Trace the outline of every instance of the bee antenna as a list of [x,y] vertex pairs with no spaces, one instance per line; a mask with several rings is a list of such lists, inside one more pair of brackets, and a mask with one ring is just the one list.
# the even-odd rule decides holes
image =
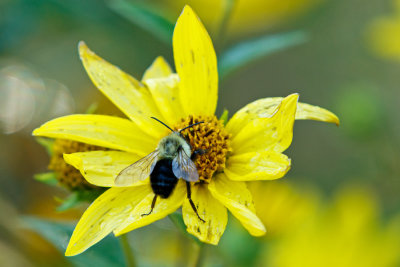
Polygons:
[[191,127],[199,124],[204,123],[204,121],[200,121],[202,122],[198,122],[185,127],[185,128],[182,129],[178,132],[180,133],[184,130]]
[[153,119],[157,121],[166,127],[173,132],[175,131],[172,129],[167,125],[158,119],[154,117],[150,117]]

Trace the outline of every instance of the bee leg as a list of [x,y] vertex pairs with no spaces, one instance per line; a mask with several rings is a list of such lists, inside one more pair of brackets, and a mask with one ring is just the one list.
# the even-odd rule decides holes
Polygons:
[[152,201],[151,208],[150,212],[148,213],[143,214],[140,216],[146,216],[151,214],[152,213],[155,206],[156,201],[157,199],[157,195],[155,195]]
[[204,221],[199,215],[196,207],[194,204],[192,199],[191,198],[191,191],[190,182],[187,182],[186,180],[187,190],[187,197],[189,201],[189,203],[190,203],[193,210],[196,214],[199,220],[200,220],[204,223],[205,223],[205,219]]

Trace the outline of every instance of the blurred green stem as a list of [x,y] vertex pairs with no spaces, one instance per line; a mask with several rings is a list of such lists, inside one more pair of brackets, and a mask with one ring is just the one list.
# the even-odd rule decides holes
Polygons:
[[136,265],[132,250],[130,246],[127,234],[125,234],[119,237],[122,248],[125,256],[126,264],[127,267],[136,267]]
[[192,235],[188,234],[187,230],[186,232],[186,227],[181,214],[177,212],[175,212],[169,215],[170,219],[181,233],[185,236],[192,240],[192,244],[195,257],[192,263],[192,260],[190,266],[199,267],[203,266],[205,256],[204,253],[205,244]]
[[187,233],[185,224],[180,213],[176,212],[175,212],[169,215],[169,217],[170,219],[177,228],[182,234],[195,242],[195,243],[200,244],[202,243],[196,238],[194,236]]
[[199,267],[203,266],[204,262],[205,254],[205,244],[203,243],[199,243],[195,244],[197,248],[197,254],[195,262],[194,267]]
[[225,41],[225,37],[228,26],[230,20],[235,6],[236,0],[229,0],[227,1],[226,2],[226,6],[224,14],[220,25],[218,31],[218,35],[217,45],[219,49],[222,49],[223,46]]

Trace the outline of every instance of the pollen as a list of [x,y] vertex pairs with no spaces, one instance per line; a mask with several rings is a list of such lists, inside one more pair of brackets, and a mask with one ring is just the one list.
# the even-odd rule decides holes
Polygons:
[[61,139],[55,139],[53,147],[53,154],[49,164],[48,169],[54,171],[59,182],[63,186],[71,190],[72,191],[76,190],[89,189],[97,188],[97,187],[87,182],[84,178],[79,171],[72,166],[66,163],[63,158],[63,154],[66,153],[82,152],[98,150],[105,150],[104,148],[74,141]]
[[214,116],[189,116],[188,118],[182,119],[180,123],[176,125],[175,130],[181,129],[189,125],[199,122],[204,122],[194,126],[182,132],[182,134],[191,145],[192,153],[199,152],[194,159],[199,175],[200,181],[207,183],[209,183],[214,173],[224,169],[227,155],[231,150],[230,145],[230,136],[224,127],[223,122],[219,120]]

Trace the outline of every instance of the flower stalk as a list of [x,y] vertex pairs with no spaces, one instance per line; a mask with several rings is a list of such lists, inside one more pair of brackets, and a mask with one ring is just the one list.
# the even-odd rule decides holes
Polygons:
[[129,242],[127,234],[123,234],[125,235],[121,235],[119,238],[123,252],[125,256],[126,266],[129,267],[137,267],[134,255],[130,245]]

